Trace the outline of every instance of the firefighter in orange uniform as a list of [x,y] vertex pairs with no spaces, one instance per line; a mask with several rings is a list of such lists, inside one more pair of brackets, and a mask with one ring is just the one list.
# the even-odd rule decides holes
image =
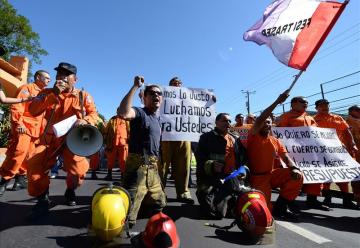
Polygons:
[[[103,157],[103,145],[100,151],[99,151],[94,154],[90,156],[90,162],[89,160],[91,172],[91,179],[95,180],[98,179],[96,172],[97,171],[99,167],[101,162],[101,158]],[[99,115],[96,126],[100,132],[103,136],[104,138],[105,126],[105,122]]]
[[[246,148],[247,145],[247,139],[249,131],[251,128],[253,124],[249,124],[245,123],[244,125],[244,116],[241,114],[237,114],[235,118],[236,123],[235,124],[235,125],[230,128],[230,130],[237,133],[242,143]],[[253,121],[255,119],[254,115],[250,115],[253,117],[247,118],[247,120],[253,120],[250,118],[254,117]]]
[[4,92],[1,86],[1,83],[0,86],[0,104],[14,104],[21,103],[32,100],[33,99],[32,97],[24,98],[17,98],[7,97]]
[[117,158],[122,175],[125,171],[125,165],[126,159],[128,155],[128,141],[130,129],[129,122],[123,119],[116,115],[109,120],[105,130],[105,142],[106,146],[105,148],[105,152],[107,159],[108,173],[105,179],[108,180],[112,180],[112,170],[114,167]]
[[48,122],[43,134],[40,139],[40,144],[38,145],[28,161],[28,191],[30,195],[37,198],[37,202],[32,211],[29,217],[30,221],[36,219],[48,213],[49,207],[49,186],[50,182],[48,172],[55,162],[56,158],[60,153],[63,157],[64,161],[63,169],[67,172],[66,183],[67,187],[65,195],[67,205],[72,206],[76,205],[75,189],[81,184],[89,167],[89,164],[86,158],[75,155],[67,148],[65,141],[65,136],[57,138],[51,128],[54,124],[59,122],[74,115],[78,118],[75,125],[95,124],[98,116],[94,102],[90,94],[75,88],[77,68],[73,65],[68,63],[62,62],[54,69],[57,71],[55,84],[53,88],[45,89],[40,92],[41,97],[35,99],[30,105],[29,109],[32,114],[36,116],[44,112]]
[[[342,143],[347,149],[347,150],[351,155],[355,155],[357,151],[357,148],[350,131],[349,126],[344,119],[340,116],[333,114],[329,113],[329,102],[325,99],[320,99],[315,102],[317,113],[314,118],[318,126],[324,128],[332,128],[336,129],[337,135]],[[356,209],[358,208],[351,200],[351,195],[347,194],[349,191],[348,182],[344,182],[342,183],[336,183],[340,189],[343,194],[343,206],[347,208]],[[330,207],[331,203],[330,183],[324,183],[323,186],[324,204]]]
[[[272,209],[271,201],[271,189],[280,187],[280,193],[273,209],[273,215],[282,218],[296,219],[299,213],[294,202],[300,191],[303,183],[303,177],[301,171],[295,165],[295,164],[288,155],[285,148],[278,139],[271,135],[271,131],[272,121],[270,117],[271,111],[280,103],[284,102],[289,95],[289,91],[287,90],[279,96],[275,102],[262,112],[255,122],[249,133],[247,146],[248,162],[250,170],[250,182],[251,186],[263,192],[265,196],[269,209]],[[274,163],[278,156],[284,161],[288,168],[276,168]]]
[[[13,186],[13,190],[19,190],[27,187],[27,183],[25,179],[26,171],[26,165],[25,161],[27,156],[32,149],[34,149],[34,143],[40,134],[43,121],[43,115],[41,115],[34,117],[30,114],[28,110],[30,102],[25,102],[20,104],[13,104],[11,107],[11,122],[12,126],[11,137],[6,155],[6,158],[0,169],[0,174],[2,178],[0,184],[0,196],[4,194],[7,185],[11,179],[15,177],[15,182]],[[35,82],[30,84],[23,85],[18,89],[17,98],[22,99],[26,99],[36,97],[43,88],[47,86],[50,81],[50,76],[46,71],[40,70],[35,73],[34,78]]]
[[[347,120],[346,120],[350,127],[350,129],[357,147],[359,149],[360,149],[360,106],[358,105],[352,105],[348,110],[348,116]],[[359,207],[360,207],[360,181],[352,181],[351,183],[354,195],[355,200],[356,200]],[[358,163],[360,163],[360,151],[358,150],[356,154],[355,153],[355,157]]]
[[[306,111],[308,106],[308,102],[305,97],[298,96],[291,99],[291,110],[281,115],[277,124],[277,127],[292,127],[313,126],[317,126],[316,122],[312,116],[308,115]],[[317,196],[320,196],[321,192],[321,184],[317,183],[303,185],[303,190],[307,195],[306,203],[309,208],[319,209],[321,210],[330,211],[329,207],[323,204],[317,200]]]

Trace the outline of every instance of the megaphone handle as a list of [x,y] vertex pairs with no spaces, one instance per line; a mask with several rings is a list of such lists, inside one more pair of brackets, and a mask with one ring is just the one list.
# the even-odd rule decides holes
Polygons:
[[63,147],[65,144],[66,140],[64,139],[61,143],[54,151],[49,157],[50,158],[54,156],[62,147],[63,149]]
[[81,117],[83,120],[85,115],[84,111],[84,108],[83,97],[84,99],[83,94],[83,87],[82,89],[79,93],[80,110],[81,112]]

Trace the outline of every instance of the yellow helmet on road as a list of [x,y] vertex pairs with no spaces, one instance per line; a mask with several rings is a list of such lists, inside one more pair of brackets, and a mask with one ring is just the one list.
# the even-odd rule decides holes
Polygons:
[[126,220],[130,205],[130,197],[127,191],[121,187],[109,185],[105,187],[100,188],[93,194],[92,205],[92,228],[97,236],[101,239],[105,241],[109,241],[111,240],[122,232],[125,225]]

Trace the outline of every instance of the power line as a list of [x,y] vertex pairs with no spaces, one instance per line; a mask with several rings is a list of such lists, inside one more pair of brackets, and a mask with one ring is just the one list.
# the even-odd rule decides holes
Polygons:
[[[251,86],[254,89],[258,89],[265,85],[271,85],[276,82],[277,82],[281,79],[293,74],[293,72],[286,73],[286,71],[292,70],[288,67],[280,67],[276,69],[268,74],[253,82],[245,86],[247,87]],[[324,52],[334,48],[345,41],[355,36],[360,32],[357,29],[356,31],[347,36],[334,44],[326,47],[320,51],[319,50],[318,56],[323,54]],[[328,53],[323,56],[319,57],[312,62],[312,64],[316,63],[329,56],[347,47],[360,40],[359,38],[347,43],[343,47],[337,48],[333,51]],[[340,38],[345,34],[351,30],[359,26],[360,22],[358,22],[353,25],[336,36],[326,42],[326,44],[330,44],[334,41]],[[236,103],[241,100],[240,95],[236,94],[224,101],[227,102]]]

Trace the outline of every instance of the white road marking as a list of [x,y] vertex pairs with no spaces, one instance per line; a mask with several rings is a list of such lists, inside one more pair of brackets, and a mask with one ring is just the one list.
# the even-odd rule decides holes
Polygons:
[[314,233],[303,228],[288,222],[282,221],[276,221],[276,223],[283,227],[300,235],[316,243],[321,244],[328,242],[332,242],[332,241],[328,239]]

